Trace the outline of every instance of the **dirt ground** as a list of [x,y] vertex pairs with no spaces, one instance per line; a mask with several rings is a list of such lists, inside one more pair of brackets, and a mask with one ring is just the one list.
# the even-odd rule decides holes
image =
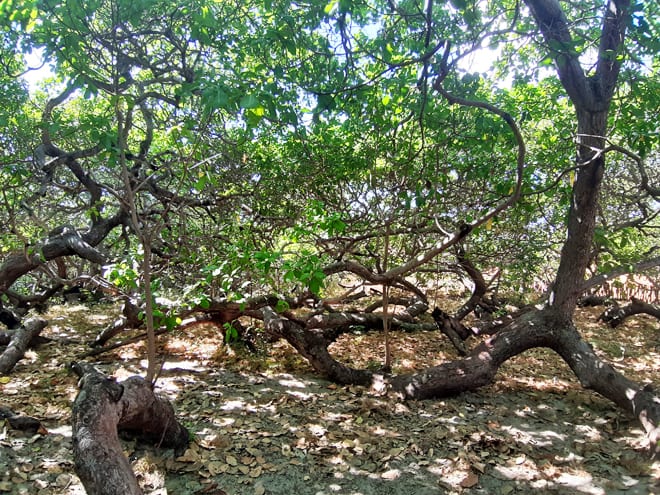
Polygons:
[[[507,363],[500,371],[496,385],[446,400],[402,402],[358,387],[339,387],[316,377],[310,367],[283,341],[254,353],[222,345],[222,329],[207,324],[176,331],[159,339],[165,363],[157,391],[170,399],[195,440],[184,455],[175,459],[171,451],[125,442],[125,448],[146,494],[266,495],[391,495],[555,493],[562,494],[660,494],[660,463],[651,463],[643,453],[643,434],[638,424],[605,400],[581,388],[567,367],[550,351],[534,350]],[[0,423],[0,494],[84,494],[82,486],[74,472],[71,451],[70,407],[77,392],[76,378],[67,372],[65,364],[77,359],[100,329],[116,316],[114,307],[65,306],[52,308],[46,316],[51,322],[43,334],[54,340],[28,353],[9,376],[0,377],[1,404],[41,420],[49,434],[29,437]],[[660,384],[660,332],[657,321],[638,316],[616,330],[597,323],[599,308],[587,308],[578,315],[579,326],[597,350],[630,377],[641,382]],[[412,371],[456,357],[445,338],[437,332],[392,335],[396,372]],[[382,334],[346,335],[330,349],[338,357],[354,366],[379,367],[384,350]],[[145,372],[144,346],[137,343],[94,358],[99,368],[120,379]]]

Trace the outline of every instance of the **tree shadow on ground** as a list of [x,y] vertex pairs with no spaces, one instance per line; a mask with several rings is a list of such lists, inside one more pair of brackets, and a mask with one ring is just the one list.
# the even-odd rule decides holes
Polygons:
[[[195,442],[184,455],[175,459],[173,452],[125,441],[124,448],[146,493],[159,494],[335,494],[358,495],[463,493],[467,494],[516,493],[659,493],[660,464],[647,461],[638,442],[643,437],[636,423],[599,396],[581,389],[565,366],[548,351],[532,350],[504,365],[494,386],[444,400],[402,402],[394,398],[374,395],[359,387],[340,387],[311,375],[310,369],[286,343],[279,343],[260,355],[232,351],[222,346],[222,332],[212,326],[198,326],[170,334],[160,349],[166,361],[156,390],[173,401],[178,416],[195,436]],[[10,493],[81,494],[83,489],[74,473],[71,452],[70,405],[77,392],[75,380],[63,367],[85,348],[85,344],[104,323],[102,309],[86,309],[66,318],[53,315],[46,335],[56,340],[29,353],[2,384],[3,400],[14,409],[42,419],[50,435],[29,437],[8,429],[0,430],[0,490]],[[597,349],[613,342],[626,348],[626,366],[636,372],[635,379],[649,381],[656,371],[647,354],[647,344],[657,338],[653,329],[622,332],[616,341],[609,329],[593,326]],[[450,347],[434,332],[396,336],[399,367],[427,366],[429,360],[449,359]],[[139,343],[102,356],[97,366],[121,380],[130,375],[144,373],[143,351]],[[377,360],[381,336],[367,333],[338,344],[333,352],[362,364]]]

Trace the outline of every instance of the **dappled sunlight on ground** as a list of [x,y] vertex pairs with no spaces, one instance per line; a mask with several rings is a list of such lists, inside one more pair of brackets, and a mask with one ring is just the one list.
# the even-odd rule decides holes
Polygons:
[[[420,494],[456,493],[473,494],[547,492],[551,493],[638,494],[657,491],[660,467],[647,461],[641,454],[643,436],[637,424],[604,399],[581,388],[569,369],[552,351],[536,349],[508,361],[499,372],[495,385],[445,400],[404,402],[357,387],[342,387],[317,378],[310,367],[287,343],[262,344],[255,355],[239,347],[223,347],[222,332],[214,325],[202,324],[159,337],[160,356],[165,358],[156,391],[172,401],[180,419],[196,437],[186,454],[175,459],[171,451],[149,448],[130,442],[124,444],[146,493],[184,495],[202,493],[250,494]],[[27,491],[15,493],[82,494],[71,460],[70,405],[77,392],[76,380],[63,366],[88,349],[87,344],[111,318],[101,312],[74,310],[71,320],[57,314],[44,334],[58,340],[41,346],[30,359],[22,360],[7,381],[0,384],[4,402],[15,410],[42,419],[51,434],[29,438],[11,430],[0,430],[0,448],[13,448],[11,462],[4,468],[0,457],[0,482],[6,478]],[[639,381],[657,380],[658,362],[652,362],[658,345],[658,329],[631,321],[624,328],[612,330],[596,323],[598,312],[586,311],[577,318],[580,327],[599,353],[609,358]],[[411,372],[455,358],[455,352],[438,332],[392,333],[395,372]],[[330,350],[339,359],[353,366],[376,369],[382,364],[384,349],[382,334],[344,335]],[[119,380],[145,371],[143,342],[120,348],[95,358],[99,367]]]

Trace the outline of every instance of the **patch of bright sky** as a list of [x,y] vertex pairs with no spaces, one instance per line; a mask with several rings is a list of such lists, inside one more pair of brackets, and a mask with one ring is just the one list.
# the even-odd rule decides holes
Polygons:
[[54,75],[48,64],[44,63],[44,54],[43,49],[35,49],[24,56],[27,66],[30,70],[24,73],[22,77],[24,81],[28,84],[28,87],[31,92],[36,90],[44,80]]
[[490,72],[493,68],[493,64],[497,59],[500,52],[489,48],[481,48],[476,50],[462,60],[459,66],[462,69],[472,73],[482,73]]

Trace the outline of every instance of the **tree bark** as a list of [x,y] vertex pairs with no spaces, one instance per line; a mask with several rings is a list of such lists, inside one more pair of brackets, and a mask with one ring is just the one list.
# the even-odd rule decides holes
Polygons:
[[139,328],[144,322],[139,318],[140,308],[133,297],[126,297],[122,305],[122,316],[106,327],[99,333],[90,345],[93,347],[102,347],[112,338],[128,328],[135,329]]
[[[585,292],[590,289],[601,285],[622,275],[631,273],[630,266],[620,266],[607,273],[595,275],[584,282],[582,289]],[[641,261],[633,265],[633,273],[644,273],[653,268],[660,266],[660,256],[656,256],[656,257]]]
[[3,323],[7,328],[11,330],[20,327],[20,319],[11,311],[0,306],[0,323]]
[[471,313],[482,300],[488,290],[488,286],[481,272],[471,261],[467,256],[463,247],[459,245],[457,248],[457,258],[460,265],[470,278],[474,285],[472,294],[468,301],[458,310],[454,316],[457,321],[464,319],[467,315]]
[[268,306],[261,309],[266,329],[286,339],[319,372],[331,380],[341,384],[352,384],[389,389],[407,399],[419,400],[445,397],[476,389],[492,383],[500,366],[509,359],[530,349],[540,347],[552,349],[562,357],[575,373],[583,387],[599,393],[639,419],[646,432],[651,452],[656,458],[660,452],[660,400],[650,389],[640,386],[626,378],[600,359],[582,338],[572,322],[567,322],[561,313],[551,308],[523,313],[495,335],[478,346],[464,358],[430,368],[418,373],[393,376],[368,370],[358,370],[345,365],[334,359],[326,349],[330,338],[322,329],[305,328],[298,323],[277,314]]
[[156,396],[149,383],[138,377],[131,377],[121,383],[113,381],[87,363],[72,363],[71,367],[80,378],[80,391],[74,402],[72,414],[73,432],[73,449],[75,470],[89,495],[142,495],[141,491],[118,437],[118,430],[128,431],[156,442],[160,446],[174,448],[177,453],[183,452],[187,446],[189,437],[187,430],[176,420],[173,408],[167,401]]
[[38,433],[44,435],[48,434],[48,432],[44,427],[39,420],[33,417],[17,414],[12,410],[6,406],[0,405],[0,420],[6,419],[12,429],[24,431],[27,435],[33,435]]
[[627,318],[636,314],[647,314],[660,320],[660,305],[656,304],[649,304],[635,298],[632,298],[630,303],[625,306],[621,306],[615,305],[610,307],[601,314],[598,319],[609,325],[610,327],[614,328],[621,324]]
[[[17,333],[22,331],[19,329],[9,329],[4,331],[0,331],[0,346],[6,346],[10,344],[13,339],[17,337]],[[42,336],[38,335],[34,335],[27,345],[28,348],[34,348],[44,343],[51,341],[51,339]]]
[[391,388],[405,397],[412,399],[425,399],[454,395],[464,391],[476,389],[493,382],[497,370],[508,359],[534,347],[547,347],[558,353],[575,373],[583,387],[599,393],[639,419],[646,432],[651,453],[656,458],[660,454],[660,399],[648,387],[642,387],[626,378],[600,359],[582,338],[572,322],[566,323],[562,315],[551,309],[547,309],[526,314],[515,321],[511,325],[477,347],[464,359],[428,369],[418,373],[394,377],[391,381]]
[[[575,373],[583,387],[599,393],[639,419],[646,432],[654,456],[660,455],[660,399],[647,387],[642,387],[626,378],[600,359],[581,337],[572,320],[578,299],[584,289],[584,277],[589,261],[598,210],[598,198],[604,173],[608,113],[620,69],[624,41],[630,13],[630,0],[608,0],[603,13],[601,37],[595,74],[587,76],[581,65],[570,30],[571,26],[558,0],[525,0],[533,15],[555,62],[560,80],[575,108],[577,119],[577,174],[568,214],[567,236],[548,306],[542,310],[532,310],[518,316],[462,359],[416,373],[394,376],[351,368],[335,360],[328,352],[327,345],[334,334],[312,318],[303,322],[279,315],[267,306],[260,310],[267,330],[286,339],[306,358],[315,369],[330,379],[342,383],[385,386],[409,399],[427,399],[453,395],[492,383],[499,368],[505,361],[531,348],[544,347],[556,351]],[[383,274],[375,275],[355,263],[337,262],[325,270],[326,274],[350,271],[373,283],[386,283],[388,278],[406,273],[411,268],[432,259],[438,252],[438,248],[418,257],[415,261]],[[443,250],[461,241],[462,237],[456,235],[447,239],[441,246]],[[452,102],[465,102],[443,93]],[[442,92],[440,77],[435,88]]]
[[[16,309],[25,311],[34,308],[38,311],[45,306],[47,301],[65,286],[59,282],[40,293],[25,295],[9,289],[4,292],[6,296]],[[54,262],[61,262],[61,258],[56,258]],[[66,277],[60,277],[63,279]]]
[[125,212],[121,211],[111,217],[96,221],[88,232],[74,236],[69,233],[47,239],[42,245],[34,247],[33,251],[9,256],[0,267],[0,295],[4,294],[17,279],[48,261],[64,256],[79,255],[89,259],[94,262],[102,262],[104,258],[94,249],[108,234],[111,230],[125,221],[126,217]]
[[587,296],[583,297],[578,300],[578,306],[581,307],[610,306],[616,304],[616,301],[608,297],[592,295]]
[[560,80],[575,108],[578,123],[577,130],[578,134],[577,160],[578,170],[568,216],[567,237],[562,249],[560,263],[549,302],[567,321],[571,319],[584,284],[584,276],[588,265],[598,209],[598,201],[605,164],[604,148],[606,143],[608,114],[621,65],[618,54],[622,51],[630,12],[630,0],[608,0],[604,13],[596,72],[590,76],[586,75],[579,61],[579,54],[575,52],[569,23],[558,0],[526,0],[548,46],[552,47],[551,51]]
[[[382,314],[373,313],[353,312],[339,312],[315,315],[303,320],[306,328],[329,329],[337,330],[337,336],[346,331],[351,327],[360,326],[366,329],[382,329]],[[411,323],[414,319],[428,310],[428,306],[424,303],[418,301],[409,306],[399,315],[389,315],[390,329],[397,329],[407,323]]]
[[8,346],[0,356],[0,374],[5,374],[9,372],[24,355],[30,344],[48,324],[46,320],[38,318],[26,320],[25,325],[15,331]]
[[454,347],[461,356],[465,356],[467,352],[464,341],[473,333],[456,318],[450,316],[450,315],[436,307],[432,312],[432,316],[439,330],[449,338]]
[[335,360],[328,351],[327,347],[336,337],[334,329],[325,331],[318,328],[306,328],[300,323],[279,315],[268,305],[259,310],[265,328],[268,333],[285,339],[319,372],[324,375],[330,380],[342,384],[353,384],[367,386],[371,386],[374,375],[370,370],[358,370],[345,365]]

